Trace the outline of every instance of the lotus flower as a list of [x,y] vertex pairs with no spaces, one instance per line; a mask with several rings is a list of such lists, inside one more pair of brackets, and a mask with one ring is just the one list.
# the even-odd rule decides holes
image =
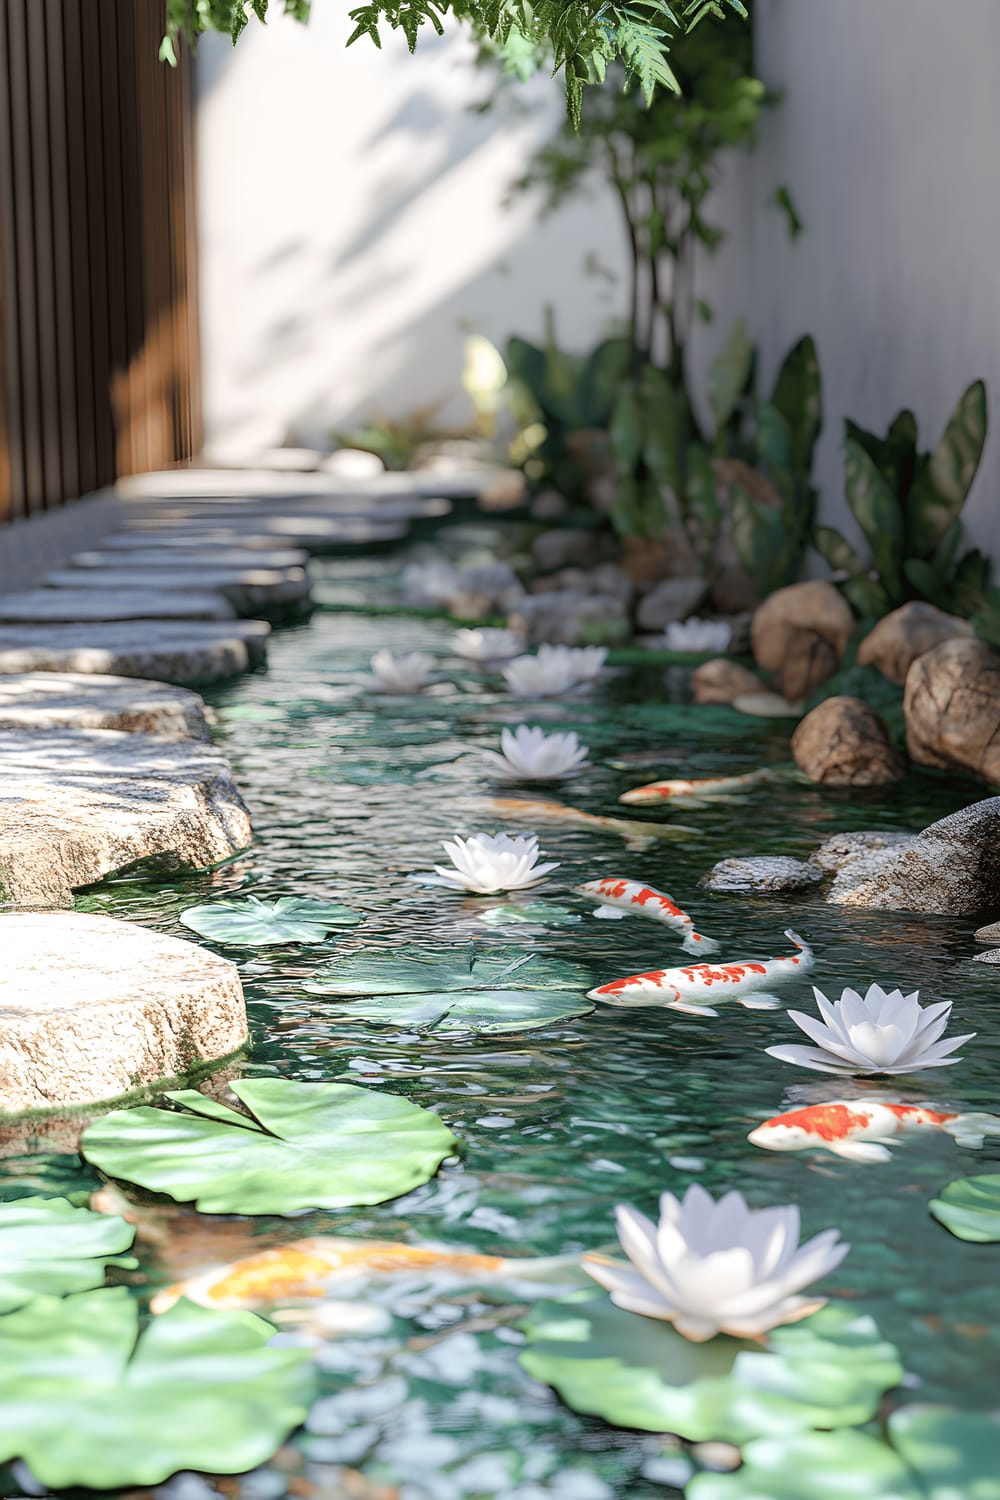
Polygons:
[[594,1256],[584,1257],[584,1269],[607,1290],[616,1306],[646,1316],[672,1322],[682,1336],[699,1343],[723,1332],[735,1337],[756,1338],[777,1325],[802,1319],[823,1305],[825,1298],[809,1299],[796,1294],[835,1268],[850,1250],[834,1228],[799,1246],[800,1220],[797,1206],[752,1210],[738,1191],[730,1191],[717,1202],[699,1184],[693,1184],[680,1201],[668,1192],[661,1195],[659,1227],[633,1208],[621,1204],[616,1211],[618,1234],[632,1267]]
[[525,655],[517,658],[501,669],[509,687],[517,695],[527,697],[543,697],[561,694],[579,683],[594,680],[601,670],[607,655],[606,649],[601,647],[575,648],[559,645],[541,645],[536,656]]
[[371,690],[388,694],[412,694],[420,691],[430,683],[430,671],[434,664],[434,658],[426,653],[419,652],[397,655],[384,648],[370,659],[374,677],[370,683]]
[[822,1020],[791,1010],[787,1015],[815,1042],[817,1046],[785,1045],[765,1049],[773,1057],[815,1070],[836,1074],[905,1073],[954,1064],[962,1059],[947,1056],[977,1034],[970,1033],[945,1041],[938,1041],[947,1026],[953,1004],[948,1001],[921,1007],[917,991],[904,996],[899,989],[887,992],[874,983],[863,997],[851,988],[844,989],[839,1001],[831,1003],[817,988],[813,990]]
[[479,894],[493,894],[525,888],[537,883],[558,866],[557,862],[538,865],[539,849],[537,835],[519,836],[500,833],[494,835],[476,835],[465,840],[459,837],[442,845],[456,867],[452,869],[435,866],[436,874],[451,885]]
[[521,724],[514,731],[504,728],[501,734],[502,753],[482,752],[506,779],[541,780],[556,780],[574,775],[587,763],[587,747],[581,744],[576,734],[571,732],[547,734],[540,728]]
[[664,629],[663,640],[666,649],[677,652],[690,653],[723,652],[729,647],[732,637],[731,627],[727,622],[703,620],[693,617],[683,622],[671,622]]
[[477,629],[464,629],[456,631],[452,637],[452,647],[455,653],[470,661],[477,662],[488,662],[511,659],[524,649],[524,640],[516,631],[494,628]]

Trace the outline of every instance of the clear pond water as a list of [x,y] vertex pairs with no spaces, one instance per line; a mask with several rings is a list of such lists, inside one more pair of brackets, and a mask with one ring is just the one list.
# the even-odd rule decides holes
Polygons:
[[[160,1202],[146,1210],[157,1240],[142,1239],[137,1297],[200,1265],[315,1233],[423,1241],[503,1255],[557,1255],[613,1245],[613,1205],[626,1200],[653,1214],[658,1193],[700,1181],[714,1193],[737,1185],[754,1205],[799,1202],[807,1234],[836,1224],[854,1248],[823,1289],[871,1314],[903,1354],[908,1384],[897,1397],[989,1407],[1000,1382],[1000,1285],[995,1247],[964,1244],[932,1221],[926,1205],[952,1178],[1000,1166],[1000,1141],[972,1151],[933,1131],[901,1141],[887,1164],[862,1166],[824,1154],[771,1154],[747,1143],[748,1131],[783,1108],[847,1095],[856,1086],[768,1059],[762,1048],[798,1035],[784,1016],[725,1004],[717,1021],[656,1009],[608,1010],[523,1035],[452,1038],[379,1027],[352,1017],[351,1003],[303,989],[337,955],[414,943],[501,946],[584,962],[597,982],[685,960],[676,939],[648,921],[600,921],[570,887],[604,875],[636,877],[670,891],[731,959],[788,952],[785,927],[801,932],[816,952],[815,972],[780,989],[787,1005],[811,1008],[811,980],[829,994],[875,982],[955,1002],[952,1031],[978,1031],[961,1064],[899,1085],[894,1096],[978,1111],[996,1110],[1000,1039],[995,1018],[1000,970],[972,963],[974,922],[828,907],[816,892],[789,898],[708,895],[697,882],[720,857],[770,852],[806,857],[827,834],[864,827],[914,829],[983,794],[974,784],[925,773],[881,793],[849,797],[788,780],[761,787],[744,800],[681,812],[619,808],[619,793],[655,776],[729,774],[789,761],[788,726],[685,705],[685,669],[658,665],[612,669],[590,694],[526,706],[509,698],[499,677],[466,666],[448,652],[449,625],[433,620],[320,610],[308,624],[275,634],[269,668],[213,693],[219,736],[255,816],[254,848],[216,873],[161,884],[120,879],[80,896],[78,905],[192,938],[178,920],[183,908],[237,892],[341,899],[365,915],[365,924],[314,946],[237,951],[253,1029],[243,1074],[346,1081],[400,1093],[440,1114],[461,1140],[461,1155],[418,1192],[382,1206],[282,1220],[204,1220]],[[248,1500],[292,1494],[368,1500],[536,1500],[679,1495],[688,1463],[672,1444],[575,1416],[519,1368],[518,1298],[428,1285],[409,1275],[374,1292],[386,1311],[377,1332],[337,1337],[321,1349],[324,1395],[309,1424],[267,1467],[238,1484]],[[532,829],[532,820],[493,813],[488,798],[532,794],[494,784],[475,751],[495,747],[501,726],[522,721],[576,730],[592,749],[593,769],[542,794],[596,813],[684,824],[686,837],[631,850],[618,834],[538,822],[543,851],[561,865],[538,889],[508,898],[468,898],[409,879],[441,859],[440,840],[457,832]],[[0,1193],[89,1191],[96,1176],[53,1137],[0,1161]],[[361,684],[372,651],[383,647],[439,653],[441,682],[412,700],[368,695]],[[317,564],[325,599],[350,603],[380,591],[399,558]],[[541,900],[564,907],[580,920],[555,926],[493,927],[481,919],[492,906]],[[607,760],[650,749],[663,752],[662,765],[616,770]]]

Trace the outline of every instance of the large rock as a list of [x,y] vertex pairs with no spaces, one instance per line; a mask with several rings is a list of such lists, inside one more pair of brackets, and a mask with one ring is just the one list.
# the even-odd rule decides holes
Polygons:
[[206,868],[229,858],[249,845],[251,832],[247,811],[224,758],[211,748],[190,742],[168,743],[148,736],[105,730],[83,731],[0,731],[0,905],[53,907],[72,904],[71,891],[139,864],[162,871]]
[[815,865],[784,856],[757,856],[725,859],[716,864],[700,882],[707,889],[721,893],[783,894],[811,886],[823,878],[823,871]]
[[1000,909],[1000,797],[993,797],[964,808],[909,838],[902,839],[881,850],[860,853],[843,863],[826,896],[829,902],[871,909],[907,911],[965,916]]
[[914,601],[902,606],[883,618],[861,642],[857,652],[857,661],[860,666],[874,665],[891,681],[901,686],[905,683],[908,671],[913,661],[952,637],[972,637],[976,633],[969,622],[941,611],[929,603]]
[[631,602],[635,588],[630,578],[618,564],[608,562],[589,569],[571,567],[536,578],[530,585],[530,593],[543,593],[558,590],[569,590],[614,596],[627,605]]
[[571,566],[587,568],[613,559],[618,549],[618,544],[613,535],[606,531],[574,528],[554,528],[541,533],[532,541],[531,552],[532,564],[540,573],[553,572]]
[[685,620],[699,609],[708,596],[708,584],[703,578],[693,576],[666,579],[647,592],[639,602],[637,613],[637,624],[641,630],[652,632],[663,631],[668,624]]
[[0,626],[0,674],[39,672],[99,674],[150,679],[179,684],[199,684],[227,679],[265,661],[270,627],[262,621],[196,622],[146,621],[93,623],[84,627],[68,625]]
[[631,629],[622,599],[608,595],[597,595],[574,590],[560,590],[523,597],[508,613],[507,625],[524,636],[529,643],[544,643],[576,645],[613,645],[622,643],[630,637]]
[[1000,966],[1000,949],[993,949],[974,955],[973,961],[985,964]]
[[164,740],[210,740],[208,708],[197,694],[165,683],[97,675],[44,673],[0,676],[0,729],[107,729],[148,734]]
[[825,870],[840,870],[853,861],[912,843],[914,835],[895,831],[864,831],[839,833],[829,836],[812,855],[810,862]]
[[1000,783],[1000,655],[980,640],[960,637],[948,640],[915,660],[907,674],[904,703],[908,749],[913,758],[922,764],[969,771],[991,783]]
[[237,966],[207,949],[134,924],[82,913],[0,913],[0,945],[5,959],[0,971],[0,1112],[8,1114],[109,1101],[150,1083],[178,1079],[241,1048],[247,1040],[247,1019]]
[[987,925],[979,929],[974,935],[975,941],[983,944],[1000,943],[1000,920]]
[[822,702],[803,719],[796,729],[791,742],[792,754],[800,770],[814,782],[835,787],[884,785],[897,780],[904,774],[904,764],[893,748],[884,722],[875,710],[860,699],[836,695]]
[[815,580],[776,590],[754,613],[751,630],[753,652],[760,668],[776,673],[778,690],[790,701],[800,701],[835,673],[840,663],[853,629],[853,614],[836,587],[824,581]]
[[153,619],[207,621],[232,619],[236,612],[222,595],[193,589],[186,592],[152,591],[138,585],[97,593],[85,587],[45,588],[0,596],[0,623],[71,623],[146,620]]
[[699,704],[730,704],[741,695],[756,694],[764,692],[764,685],[756,675],[730,658],[720,657],[703,663],[692,672],[691,685],[693,701]]

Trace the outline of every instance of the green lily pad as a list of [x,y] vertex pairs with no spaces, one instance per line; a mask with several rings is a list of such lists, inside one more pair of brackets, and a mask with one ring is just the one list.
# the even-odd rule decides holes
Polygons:
[[102,1286],[106,1264],[133,1268],[139,1263],[123,1253],[131,1247],[136,1230],[121,1217],[99,1214],[71,1204],[64,1198],[23,1197],[0,1206],[0,1313],[6,1313],[38,1295],[60,1296]]
[[433,1030],[440,1033],[473,1033],[496,1034],[535,1029],[588,1014],[595,1008],[592,1003],[567,991],[474,990],[455,993],[425,993],[376,997],[366,1002],[354,1002],[348,1013],[379,1025],[394,1025],[414,1030]]
[[306,1415],[315,1384],[306,1349],[268,1347],[274,1328],[250,1313],[210,1311],[182,1300],[139,1335],[139,1306],[125,1288],[87,1292],[65,1300],[41,1297],[0,1320],[0,1462],[21,1458],[39,1480],[54,1490],[76,1485],[100,1489],[155,1485],[182,1468],[228,1474],[248,1470],[269,1458]]
[[673,1433],[692,1441],[720,1440],[740,1444],[756,1437],[818,1427],[835,1428],[860,1424],[873,1416],[885,1391],[896,1385],[903,1374],[895,1348],[882,1340],[873,1321],[842,1307],[829,1306],[801,1323],[772,1331],[766,1348],[722,1336],[699,1345],[687,1341],[667,1323],[625,1312],[604,1296],[585,1295],[536,1304],[525,1323],[529,1347],[520,1360],[530,1375],[555,1387],[566,1404],[579,1413],[599,1416],[614,1426]]
[[685,1491],[686,1500],[925,1500],[924,1493],[898,1455],[873,1435],[847,1430],[831,1432],[810,1432],[779,1438],[763,1438],[748,1444],[743,1453],[743,1464],[738,1470],[726,1474],[704,1473],[689,1481]]
[[941,1406],[913,1405],[898,1410],[889,1418],[888,1429],[893,1446],[918,1477],[927,1500],[1000,1500],[1000,1419],[985,1412],[962,1411]]
[[364,918],[346,906],[307,898],[283,897],[272,903],[250,896],[190,908],[181,913],[180,920],[185,926],[211,941],[226,945],[250,946],[321,942],[332,927],[357,926]]
[[575,924],[582,920],[579,914],[573,912],[566,908],[541,902],[535,902],[521,906],[510,904],[494,907],[481,914],[479,921],[492,926],[527,924],[547,925],[545,926]]
[[309,992],[339,995],[388,995],[445,994],[465,990],[518,989],[537,990],[587,990],[593,982],[586,966],[506,949],[479,950],[473,942],[458,949],[445,950],[412,946],[398,949],[389,954],[367,953],[351,955],[322,971],[316,981],[302,986]]
[[287,1214],[300,1210],[376,1204],[399,1196],[428,1181],[457,1142],[437,1115],[393,1094],[342,1084],[262,1078],[238,1080],[231,1089],[256,1118],[249,1118],[192,1090],[169,1091],[167,1097],[184,1106],[183,1112],[145,1106],[110,1112],[86,1129],[80,1149],[87,1160],[109,1175],[195,1205],[206,1213]]
[[944,1189],[940,1198],[931,1201],[929,1207],[933,1216],[958,1238],[977,1243],[1000,1242],[1000,1174],[985,1174],[955,1180]]

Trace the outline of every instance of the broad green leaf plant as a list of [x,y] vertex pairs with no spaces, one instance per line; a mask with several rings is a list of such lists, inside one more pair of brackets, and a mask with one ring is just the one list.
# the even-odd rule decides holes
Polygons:
[[[718,17],[729,11],[745,19],[748,11],[740,0],[663,0],[372,0],[349,9],[353,29],[347,45],[366,37],[380,48],[384,31],[401,31],[413,52],[422,33],[442,34],[448,22],[467,23],[479,37],[502,47],[518,48],[524,57],[548,56],[554,71],[564,75],[568,115],[579,124],[585,84],[602,81],[610,64],[619,63],[649,101],[658,89],[677,91],[678,83],[667,56],[673,40],[709,16]],[[169,62],[176,61],[176,44],[181,37],[193,44],[201,33],[211,30],[228,33],[236,43],[252,17],[266,23],[269,10],[268,0],[166,0],[165,34],[160,57]],[[302,22],[308,19],[312,0],[284,0],[284,11]]]
[[134,1269],[137,1260],[126,1254],[134,1240],[135,1228],[120,1217],[95,1213],[60,1198],[25,1197],[0,1205],[0,1314],[5,1314],[40,1295],[59,1296],[103,1286],[107,1265]]
[[364,919],[345,905],[308,898],[283,897],[272,903],[251,896],[220,901],[186,909],[179,919],[189,929],[210,940],[225,946],[254,946],[320,943],[332,928],[357,926]]

